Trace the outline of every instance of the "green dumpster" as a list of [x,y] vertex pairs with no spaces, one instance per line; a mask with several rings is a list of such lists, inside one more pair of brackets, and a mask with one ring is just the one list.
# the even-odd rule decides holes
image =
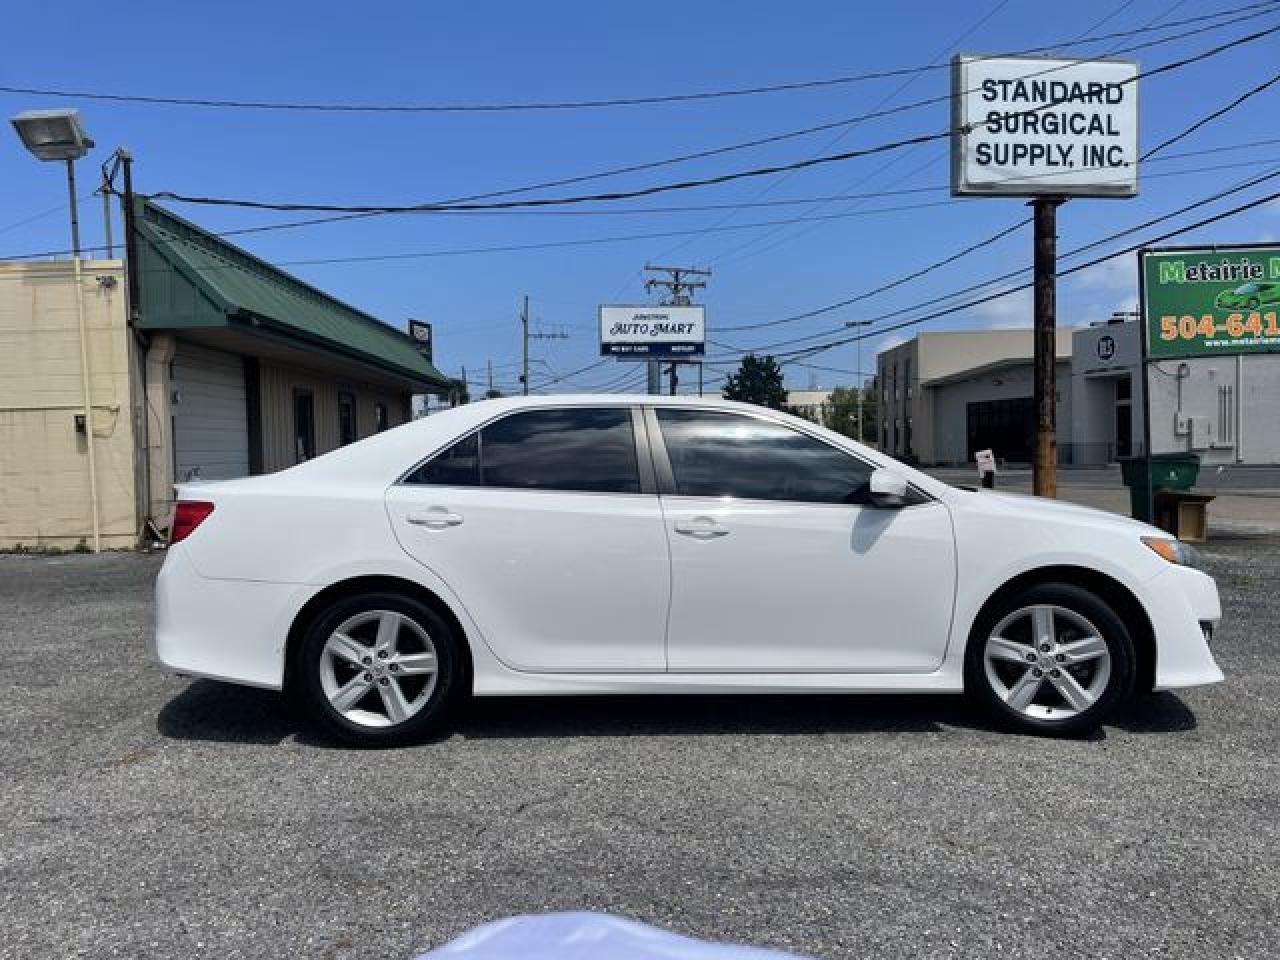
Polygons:
[[1148,513],[1146,491],[1148,484],[1153,492],[1159,490],[1189,491],[1195,484],[1200,466],[1200,456],[1192,453],[1166,453],[1152,455],[1149,462],[1145,457],[1132,457],[1120,458],[1123,481],[1130,491],[1131,511],[1133,518],[1150,523],[1155,519]]

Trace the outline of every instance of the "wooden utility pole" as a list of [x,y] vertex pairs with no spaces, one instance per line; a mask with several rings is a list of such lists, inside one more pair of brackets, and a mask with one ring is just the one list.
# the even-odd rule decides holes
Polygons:
[[[710,269],[702,269],[687,267],[669,267],[646,264],[643,269],[647,272],[667,273],[669,278],[648,277],[645,281],[646,290],[650,291],[655,287],[665,288],[669,291],[663,305],[686,306],[692,303],[690,293],[696,289],[705,288],[707,284],[704,280],[687,280],[688,276],[710,277],[711,273]],[[648,363],[648,394],[661,394],[661,361],[651,360]],[[670,394],[675,396],[678,383],[677,367],[678,361],[672,360],[669,368],[670,382]]]
[[1056,209],[1063,201],[1061,197],[1045,196],[1033,199],[1034,221],[1034,262],[1033,403],[1036,414],[1036,436],[1033,460],[1033,493],[1038,496],[1057,497],[1056,471],[1057,459],[1056,426]]
[[529,340],[528,295],[524,295],[521,314],[522,332],[522,374],[521,378],[523,395],[529,395]]

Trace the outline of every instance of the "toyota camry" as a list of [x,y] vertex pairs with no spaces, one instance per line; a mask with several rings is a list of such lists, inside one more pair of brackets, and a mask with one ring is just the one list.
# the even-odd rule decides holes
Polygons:
[[677,397],[558,396],[484,401],[432,415],[271,475],[179,487],[168,552],[157,582],[155,654],[170,672],[288,691],[324,731],[368,746],[413,741],[446,724],[450,708],[464,696],[675,693],[963,693],[1007,729],[1070,735],[1095,728],[1131,693],[1211,684],[1223,679],[1208,646],[1221,614],[1217,591],[1191,547],[1135,520],[1055,501],[951,486],[803,419],[750,405]]

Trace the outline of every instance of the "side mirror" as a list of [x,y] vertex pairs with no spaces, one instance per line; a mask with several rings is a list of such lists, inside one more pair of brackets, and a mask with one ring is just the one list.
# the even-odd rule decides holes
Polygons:
[[869,483],[870,500],[873,505],[879,507],[899,507],[905,504],[908,492],[908,486],[905,479],[887,468],[878,468],[872,472]]

